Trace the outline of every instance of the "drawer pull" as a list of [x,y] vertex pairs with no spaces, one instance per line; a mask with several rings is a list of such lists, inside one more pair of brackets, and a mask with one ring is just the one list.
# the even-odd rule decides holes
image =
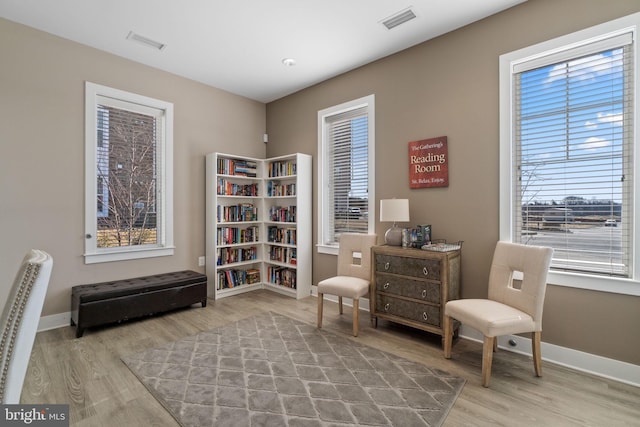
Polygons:
[[423,267],[423,274],[426,276],[428,276],[429,273],[427,267]]
[[426,289],[423,289],[422,294],[422,298],[424,299],[426,297],[427,293]]
[[386,291],[389,287],[389,282],[386,282],[383,286],[383,287]]
[[425,313],[424,311],[422,316],[424,321],[427,321],[428,320],[428,316],[426,312]]
[[384,308],[385,312],[388,311],[390,304],[388,303],[386,303]]
[[389,269],[390,265],[389,261],[388,263],[387,261],[384,266],[384,269],[387,270]]

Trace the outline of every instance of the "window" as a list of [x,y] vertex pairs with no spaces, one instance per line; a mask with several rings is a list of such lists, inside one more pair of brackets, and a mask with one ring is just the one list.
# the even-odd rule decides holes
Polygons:
[[169,255],[173,254],[172,210],[172,132],[173,104],[86,82],[85,98],[85,142],[86,146],[85,185],[85,263],[92,263]]
[[640,295],[637,258],[639,241],[634,236],[635,214],[638,208],[636,193],[639,187],[634,161],[636,112],[634,108],[636,89],[636,46],[634,42],[639,15],[638,14],[500,57],[501,111],[501,239],[528,244],[554,247],[549,283]]
[[323,253],[337,254],[340,233],[349,232],[366,233],[373,232],[375,216],[374,196],[374,94],[369,96],[326,109],[318,111],[318,151],[319,155],[318,180],[319,184],[318,201],[319,211],[318,250]]

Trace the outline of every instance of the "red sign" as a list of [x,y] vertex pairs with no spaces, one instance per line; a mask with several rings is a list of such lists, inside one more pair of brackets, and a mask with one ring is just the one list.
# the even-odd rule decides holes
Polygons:
[[411,142],[410,141],[408,151],[409,159],[409,180],[410,188],[448,187],[448,160],[447,137],[442,135],[442,137],[434,138]]

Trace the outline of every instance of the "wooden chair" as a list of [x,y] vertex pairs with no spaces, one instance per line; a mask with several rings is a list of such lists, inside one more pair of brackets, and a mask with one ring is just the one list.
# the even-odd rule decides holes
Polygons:
[[542,376],[540,345],[541,339],[543,306],[546,288],[546,280],[554,249],[548,247],[532,246],[503,242],[498,242],[493,257],[489,279],[488,299],[465,299],[448,301],[445,306],[444,319],[444,357],[449,359],[451,355],[453,328],[452,318],[481,332],[484,336],[482,370],[482,383],[485,388],[489,386],[493,353],[497,347],[496,337],[506,335],[532,332],[532,349],[535,375]]
[[339,313],[343,314],[343,297],[351,298],[353,302],[353,335],[358,336],[359,308],[359,298],[369,293],[371,276],[371,248],[376,242],[377,236],[373,234],[343,233],[340,237],[340,243],[338,261],[337,276],[326,279],[318,283],[318,319],[317,324],[318,328],[322,328],[323,304],[324,293],[338,296],[339,308]]
[[1,319],[2,335],[0,343],[0,403],[5,404],[19,404],[23,385],[49,281],[52,269],[53,261],[50,255],[40,250],[31,250],[26,255],[16,276],[3,310]]

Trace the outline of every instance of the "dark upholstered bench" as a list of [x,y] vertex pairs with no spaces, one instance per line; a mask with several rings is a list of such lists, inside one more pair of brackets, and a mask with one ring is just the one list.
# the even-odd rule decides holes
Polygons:
[[71,316],[71,325],[77,325],[76,337],[82,337],[85,328],[107,324],[159,313],[200,303],[206,308],[207,296],[207,276],[193,271],[186,270],[182,271],[101,283],[80,285],[72,287],[71,303],[72,307]]

